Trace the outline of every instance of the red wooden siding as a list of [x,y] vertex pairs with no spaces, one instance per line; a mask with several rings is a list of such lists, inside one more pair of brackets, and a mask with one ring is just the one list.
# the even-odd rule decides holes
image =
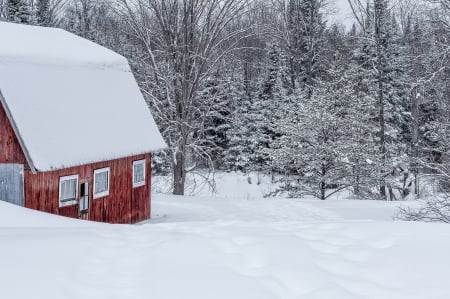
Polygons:
[[[78,218],[78,205],[73,205],[59,208],[59,178],[65,176],[79,174],[79,184],[83,182],[89,182],[89,196],[90,204],[89,213],[87,219],[95,221],[114,223],[133,223],[150,218],[150,197],[151,155],[147,154],[90,164],[64,169],[33,174],[29,171],[25,171],[25,206],[30,208],[65,216]],[[99,168],[110,167],[110,174],[109,195],[104,197],[93,199],[93,171]],[[146,159],[146,185],[135,188],[132,187],[132,165],[133,161]]]
[[25,155],[24,155],[17,138],[7,116],[3,108],[3,104],[0,104],[0,163],[12,163],[23,164],[27,169],[27,165]]

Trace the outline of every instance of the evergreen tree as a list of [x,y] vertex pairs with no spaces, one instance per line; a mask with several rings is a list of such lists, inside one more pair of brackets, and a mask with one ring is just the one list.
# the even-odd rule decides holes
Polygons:
[[229,146],[228,132],[231,127],[230,121],[231,119],[231,102],[233,95],[230,84],[227,80],[222,79],[218,76],[215,76],[208,79],[205,86],[199,95],[199,101],[206,104],[202,106],[206,108],[202,113],[205,115],[202,118],[201,128],[199,131],[203,135],[200,139],[206,149],[204,152],[215,166],[215,168],[224,169],[225,153]]
[[308,95],[312,94],[313,87],[324,73],[325,67],[324,57],[323,53],[325,49],[325,39],[324,34],[326,26],[326,23],[323,19],[321,9],[322,2],[318,0],[302,0],[300,3],[300,8],[302,19],[300,24],[300,48],[302,52],[299,63],[300,65],[300,76],[299,80],[302,88],[307,90]]
[[376,70],[372,69],[371,62],[374,56],[373,50],[370,46],[370,39],[358,39],[360,43],[353,53],[352,60],[344,76],[345,84],[350,89],[350,93],[347,98],[347,107],[348,115],[352,120],[347,130],[350,136],[345,150],[348,164],[351,169],[351,176],[349,182],[352,187],[354,194],[359,197],[371,195],[373,187],[377,185],[380,179],[380,171],[379,166],[381,162],[380,153],[378,149],[378,145],[379,141],[377,136],[378,132],[377,115],[377,104],[375,90],[375,82]]
[[379,151],[371,160],[378,169],[378,187],[381,198],[387,199],[387,190],[389,190],[389,198],[395,199],[394,191],[395,177],[391,177],[397,167],[406,161],[406,144],[410,140],[408,115],[409,107],[409,101],[405,84],[405,75],[398,50],[400,38],[395,30],[396,26],[388,8],[387,0],[375,0],[373,5],[368,4],[367,15],[358,48],[356,49],[354,57],[359,78],[354,78],[359,85],[355,91],[359,97],[373,100],[373,110],[371,108],[369,121],[373,122],[378,127],[376,139]]
[[311,95],[308,91],[296,91],[296,96],[286,110],[284,117],[278,119],[276,128],[281,137],[274,141],[272,147],[274,168],[287,170],[289,175],[283,178],[282,191],[288,191],[291,196],[297,196],[305,194],[312,195],[323,200],[338,191],[349,186],[349,144],[354,136],[353,132],[355,115],[354,106],[351,100],[352,91],[347,81],[343,79],[346,67],[345,49],[336,47],[330,57],[328,72],[322,76],[325,79],[317,82]]
[[256,142],[254,141],[255,135],[253,128],[251,119],[253,115],[251,98],[247,95],[245,83],[237,77],[232,79],[232,83],[229,90],[231,99],[231,115],[230,119],[231,123],[231,127],[227,132],[227,137],[229,145],[225,155],[225,168],[229,170],[246,172],[252,170],[252,165]]
[[273,140],[277,137],[274,128],[277,116],[277,112],[283,104],[284,96],[283,86],[281,78],[280,65],[280,52],[277,44],[271,44],[268,48],[268,61],[265,73],[263,78],[259,85],[259,92],[252,105],[252,114],[250,118],[254,133],[253,145],[254,151],[252,158],[253,163],[255,164],[254,168],[261,170],[270,170],[270,152],[269,147]]
[[6,16],[7,20],[12,22],[19,23],[23,23],[27,24],[30,23],[30,18],[31,14],[30,5],[24,0],[8,0],[6,4]]
[[296,89],[297,81],[302,89],[307,89],[310,94],[316,81],[321,75],[325,69],[322,54],[324,47],[324,35],[326,24],[323,19],[321,10],[323,2],[319,0],[290,0],[287,4],[286,12],[287,16],[286,33],[286,37],[284,43],[284,48],[288,56],[287,60],[290,77],[290,81],[291,89]]
[[38,25],[45,26],[49,26],[51,22],[50,17],[50,0],[38,0],[36,7],[36,21]]

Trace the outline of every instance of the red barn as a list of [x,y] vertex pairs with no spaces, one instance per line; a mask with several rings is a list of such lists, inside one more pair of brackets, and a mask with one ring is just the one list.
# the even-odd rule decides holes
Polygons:
[[65,216],[112,223],[132,223],[148,219],[150,213],[151,152],[164,148],[165,144],[132,74],[125,58],[105,48],[63,30],[0,22],[0,199],[30,208]]

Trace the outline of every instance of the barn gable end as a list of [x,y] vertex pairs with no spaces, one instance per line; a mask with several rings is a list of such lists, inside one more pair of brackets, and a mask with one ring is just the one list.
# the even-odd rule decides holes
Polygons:
[[0,90],[0,163],[10,164],[11,163],[21,164],[28,168],[28,166],[25,155],[20,144],[12,125],[4,108],[3,103],[2,96]]

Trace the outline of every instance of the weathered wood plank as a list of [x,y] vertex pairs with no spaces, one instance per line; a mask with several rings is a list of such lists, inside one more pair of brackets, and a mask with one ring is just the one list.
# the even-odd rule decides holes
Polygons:
[[23,206],[23,188],[24,190],[23,181],[23,165],[17,164],[0,164],[0,200],[4,201],[18,205]]

